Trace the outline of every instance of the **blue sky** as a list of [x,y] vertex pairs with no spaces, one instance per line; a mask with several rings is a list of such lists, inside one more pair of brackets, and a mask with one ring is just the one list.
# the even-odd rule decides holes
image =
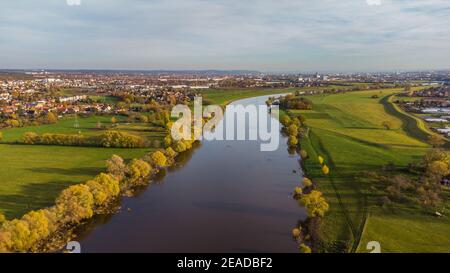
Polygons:
[[450,68],[450,0],[276,0],[39,0],[1,0],[0,5],[0,68],[143,69],[252,69],[264,71],[359,71],[434,69]]

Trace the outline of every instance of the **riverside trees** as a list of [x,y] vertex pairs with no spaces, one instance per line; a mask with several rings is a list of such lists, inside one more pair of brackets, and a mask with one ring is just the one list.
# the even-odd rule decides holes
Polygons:
[[328,204],[323,196],[322,192],[321,192],[317,190],[313,190],[308,194],[303,195],[300,199],[300,203],[305,206],[307,210],[308,216],[312,218],[315,217],[323,217],[328,210],[329,208],[329,204]]
[[[74,185],[62,191],[52,207],[35,211],[31,211],[20,218],[9,221],[0,213],[0,252],[26,252],[39,250],[46,241],[51,239],[51,234],[60,233],[63,237],[70,230],[98,213],[103,212],[121,193],[125,193],[136,186],[142,185],[148,182],[147,178],[154,173],[158,168],[162,168],[174,162],[174,157],[178,154],[170,146],[165,150],[160,150],[150,154],[151,163],[136,158],[126,165],[123,159],[116,155],[107,161],[107,173],[102,173],[83,184]],[[189,143],[191,148],[193,143]]]

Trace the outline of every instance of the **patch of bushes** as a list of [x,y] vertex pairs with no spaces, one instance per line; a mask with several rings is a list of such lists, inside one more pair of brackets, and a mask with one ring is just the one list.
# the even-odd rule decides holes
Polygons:
[[287,109],[306,110],[310,110],[314,107],[312,101],[302,97],[298,97],[293,95],[287,95],[281,98],[280,97],[280,102],[279,104],[282,109]]
[[22,144],[33,145],[46,145],[69,146],[89,146],[113,148],[142,148],[150,146],[145,140],[139,136],[117,131],[108,131],[98,136],[92,136],[86,137],[82,135],[68,134],[47,134],[39,135],[33,132],[28,132],[23,135],[22,140]]
[[329,209],[329,205],[326,201],[321,192],[317,190],[313,190],[308,194],[303,194],[299,201],[303,206],[307,209],[308,217],[314,218],[315,217],[323,217],[328,210]]

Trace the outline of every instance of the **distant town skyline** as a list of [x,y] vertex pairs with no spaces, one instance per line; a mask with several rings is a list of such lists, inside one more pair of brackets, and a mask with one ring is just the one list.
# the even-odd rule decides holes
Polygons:
[[275,1],[263,0],[254,1],[220,0],[154,0],[150,1],[134,0],[59,0],[38,1],[25,0],[21,1],[1,1],[0,9],[0,69],[100,69],[123,70],[255,70],[263,72],[360,72],[430,70],[450,69],[450,0],[360,0],[342,1],[324,0],[314,1],[298,0],[294,1],[282,0]]

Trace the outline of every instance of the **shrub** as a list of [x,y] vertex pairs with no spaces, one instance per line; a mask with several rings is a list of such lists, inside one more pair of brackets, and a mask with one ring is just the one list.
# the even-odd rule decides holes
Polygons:
[[291,124],[288,128],[287,131],[290,136],[295,136],[295,138],[298,134],[298,128],[295,124]]
[[94,200],[95,205],[100,206],[104,205],[119,195],[120,192],[119,181],[111,175],[102,173],[97,176],[92,180],[88,181],[86,184],[89,188],[91,193],[93,194]]
[[324,162],[324,158],[322,156],[318,156],[318,160],[320,165],[322,165]]
[[292,231],[292,236],[295,238],[299,238],[301,234],[301,229],[299,228],[294,228]]
[[436,148],[442,146],[446,143],[445,139],[441,136],[437,135],[432,135],[428,137],[428,140],[433,147]]
[[21,219],[26,222],[30,233],[28,239],[31,247],[37,242],[49,236],[52,231],[53,233],[56,228],[54,224],[52,219],[47,218],[47,216],[44,210],[37,211],[32,211],[26,214]]
[[292,124],[298,127],[302,126],[301,125],[301,122],[298,117],[296,117],[292,119]]
[[304,244],[301,244],[299,247],[300,254],[301,253],[312,253],[312,251],[310,247]]
[[186,147],[186,150],[190,150],[191,149],[194,142],[195,141],[189,140],[182,140],[182,141]]
[[158,168],[162,168],[166,166],[167,162],[167,159],[165,155],[160,151],[155,151],[157,152],[153,152],[150,157],[151,157],[151,162],[153,165],[154,166]]
[[177,153],[181,153],[187,150],[187,148],[183,141],[178,141],[174,144],[173,148]]
[[287,115],[285,115],[285,117],[284,115],[282,119],[281,117],[281,121],[282,125],[286,126],[287,127],[291,122],[291,118]]
[[426,170],[428,174],[435,175],[436,175],[439,177],[441,177],[446,176],[450,174],[450,169],[448,164],[444,161],[433,161],[428,165],[427,170]]
[[307,110],[311,110],[313,106],[312,102],[310,100],[293,96],[286,96],[280,99],[280,107],[284,109],[290,109]]
[[98,142],[101,146],[105,147],[122,148],[140,148],[145,147],[147,146],[145,142],[141,137],[122,132],[114,131],[109,131],[104,133],[98,137]]
[[301,149],[299,153],[302,159],[307,159],[308,158],[308,154],[306,150],[302,149]]
[[170,134],[168,135],[164,138],[164,143],[165,147],[169,147],[171,146],[173,142]]
[[48,123],[56,123],[58,120],[57,116],[54,113],[50,112],[46,115],[45,121]]
[[107,172],[112,174],[113,175],[119,180],[121,180],[123,178],[127,171],[127,168],[125,164],[123,159],[119,156],[118,155],[114,155],[106,162]]
[[147,143],[141,137],[122,132],[112,131],[108,131],[98,136],[86,137],[82,135],[54,134],[43,134],[41,137],[34,133],[29,132],[24,134],[23,139],[23,144],[57,145],[64,146],[96,146],[118,148],[142,148],[147,146]]
[[321,192],[316,190],[312,190],[309,194],[305,194],[301,196],[300,202],[302,205],[306,207],[307,211],[309,217],[323,217],[326,212],[328,211],[329,207],[329,206],[324,197],[323,197]]
[[148,163],[142,160],[138,159],[133,159],[128,166],[128,177],[132,180],[130,181],[135,182],[146,177],[150,175],[152,168]]
[[53,232],[56,230],[56,218],[52,209],[44,209],[37,211],[31,211],[26,214],[20,219],[15,219],[11,221],[6,221],[0,228],[0,252],[25,252],[30,250],[37,242],[46,238]]
[[90,188],[86,185],[79,184],[81,185],[75,185],[63,190],[56,200],[56,204],[58,212],[60,218],[63,223],[79,223],[81,220],[89,218],[93,216],[94,198],[93,194],[90,192]]
[[13,220],[5,223],[2,227],[0,234],[0,250],[7,252],[15,251],[16,252],[24,252],[31,247],[30,235],[31,233],[28,225],[25,221],[18,219]]
[[302,188],[298,187],[297,186],[294,190],[294,194],[297,196],[302,194],[303,192]]
[[308,133],[307,129],[300,127],[298,131],[298,137],[301,138],[305,138],[303,137],[307,136],[307,131]]
[[312,181],[308,178],[306,177],[304,177],[302,181],[303,186],[306,187],[312,187],[313,185]]
[[297,137],[293,136],[290,136],[288,140],[288,146],[292,147],[296,147],[294,146],[298,145],[298,141]]
[[170,147],[168,147],[165,151],[167,156],[171,158],[175,158],[177,155],[177,153]]
[[36,144],[38,137],[38,135],[36,133],[32,132],[26,132],[23,136],[23,140],[22,138],[23,143],[31,145],[34,144]]

